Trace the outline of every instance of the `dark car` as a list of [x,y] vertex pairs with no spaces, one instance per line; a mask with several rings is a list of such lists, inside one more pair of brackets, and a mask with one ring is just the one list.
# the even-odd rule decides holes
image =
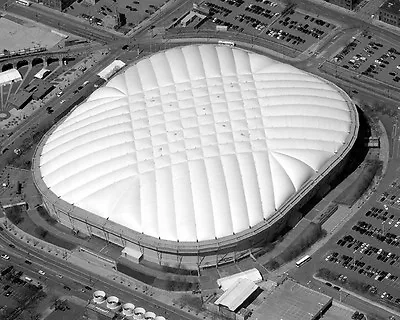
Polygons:
[[64,286],[63,288],[68,291],[71,291],[71,288],[65,285]]
[[338,291],[340,291],[340,287],[336,286],[335,286],[332,288]]
[[29,265],[33,264],[32,263],[31,261],[27,260],[25,260],[25,263]]
[[89,286],[85,286],[84,288],[89,291],[94,290]]

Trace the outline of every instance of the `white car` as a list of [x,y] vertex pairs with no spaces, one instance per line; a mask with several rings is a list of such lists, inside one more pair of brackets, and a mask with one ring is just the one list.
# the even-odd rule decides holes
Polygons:
[[63,279],[63,276],[59,274],[56,275],[56,276],[61,279],[62,277]]
[[62,100],[61,99],[60,104],[62,104],[67,100]]
[[45,275],[45,272],[41,270],[40,270],[37,272],[41,275]]
[[8,255],[4,254],[3,255],[2,253],[1,258],[5,260],[9,260],[10,258]]

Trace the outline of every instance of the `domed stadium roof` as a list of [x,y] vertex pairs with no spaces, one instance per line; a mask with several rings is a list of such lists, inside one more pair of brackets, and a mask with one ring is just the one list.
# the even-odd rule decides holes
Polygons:
[[160,239],[178,241],[200,241],[216,239],[241,232],[269,218],[308,180],[316,177],[319,169],[332,158],[348,138],[351,126],[351,118],[349,106],[337,88],[322,80],[293,67],[254,53],[225,46],[211,45],[191,45],[157,53],[129,67],[91,95],[86,102],[77,107],[52,133],[44,145],[40,158],[40,171],[46,185],[60,198],[76,206],[134,230]]

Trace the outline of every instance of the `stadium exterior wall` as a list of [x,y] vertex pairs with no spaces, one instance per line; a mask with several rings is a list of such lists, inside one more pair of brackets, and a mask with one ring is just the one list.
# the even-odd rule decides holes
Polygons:
[[35,152],[32,165],[33,176],[35,185],[42,195],[43,202],[51,215],[55,217],[59,222],[76,232],[80,232],[89,236],[97,236],[110,242],[123,247],[127,246],[139,250],[143,255],[143,259],[159,264],[194,269],[231,262],[249,254],[251,249],[260,247],[274,239],[288,224],[293,225],[301,219],[298,210],[314,196],[321,186],[329,184],[333,177],[341,172],[346,163],[349,152],[352,148],[357,138],[359,126],[358,115],[355,105],[343,90],[336,87],[348,103],[352,118],[350,131],[346,141],[338,151],[335,157],[331,158],[329,162],[325,164],[318,174],[304,184],[301,190],[286,201],[284,205],[270,218],[245,231],[216,240],[197,242],[177,242],[158,239],[132,230],[111,221],[102,218],[65,201],[56,196],[46,185],[42,179],[39,165],[40,155],[44,145],[50,135],[57,126],[53,127],[42,139]]

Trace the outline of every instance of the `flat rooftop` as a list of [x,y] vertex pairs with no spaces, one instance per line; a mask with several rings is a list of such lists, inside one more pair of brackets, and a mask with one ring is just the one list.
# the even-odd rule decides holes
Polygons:
[[331,302],[332,298],[290,280],[287,280],[278,286],[262,292],[248,308],[253,309],[253,314],[251,319],[276,320],[284,319],[285,320],[311,320]]
[[395,14],[400,14],[400,0],[388,0],[381,5],[380,9],[385,11],[388,12]]

